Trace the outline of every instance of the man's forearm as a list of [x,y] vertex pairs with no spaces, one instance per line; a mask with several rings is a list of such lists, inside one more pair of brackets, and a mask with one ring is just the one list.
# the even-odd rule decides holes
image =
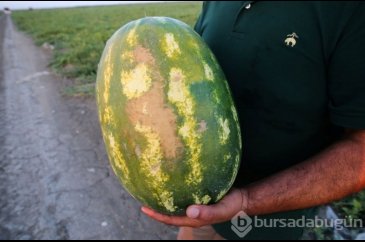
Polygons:
[[246,212],[250,215],[259,215],[311,207],[328,203],[332,201],[340,199],[346,196],[359,191],[365,188],[365,131],[357,131],[348,135],[346,139],[340,141],[309,160],[266,179],[251,185],[245,188],[247,196],[247,207]]

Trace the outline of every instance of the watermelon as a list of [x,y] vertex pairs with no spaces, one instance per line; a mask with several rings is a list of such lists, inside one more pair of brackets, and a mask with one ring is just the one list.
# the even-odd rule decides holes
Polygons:
[[179,215],[184,214],[188,204],[212,204],[220,200],[232,186],[238,171],[241,158],[242,143],[238,117],[226,79],[213,53],[193,29],[181,21],[165,17],[146,17],[129,23],[117,30],[107,42],[98,67],[96,87],[96,96],[100,123],[108,157],[114,172],[125,188],[132,196],[143,204],[165,214]]

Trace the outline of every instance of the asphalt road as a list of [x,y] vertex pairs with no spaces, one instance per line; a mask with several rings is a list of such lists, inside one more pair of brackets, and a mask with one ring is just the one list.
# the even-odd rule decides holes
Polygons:
[[100,132],[94,99],[69,98],[61,95],[60,91],[65,80],[54,74],[47,66],[50,54],[45,50],[35,46],[30,38],[16,30],[9,16],[1,15],[0,20],[0,220],[0,240],[10,239],[176,239],[176,228],[168,227],[151,220],[140,212],[140,206],[122,187],[110,169]]

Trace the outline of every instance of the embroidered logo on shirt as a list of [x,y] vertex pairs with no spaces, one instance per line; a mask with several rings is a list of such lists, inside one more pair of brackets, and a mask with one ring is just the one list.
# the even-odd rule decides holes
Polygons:
[[284,40],[286,41],[284,41],[287,46],[294,47],[296,44],[296,39],[299,39],[298,35],[294,32],[292,34],[288,34],[286,39]]

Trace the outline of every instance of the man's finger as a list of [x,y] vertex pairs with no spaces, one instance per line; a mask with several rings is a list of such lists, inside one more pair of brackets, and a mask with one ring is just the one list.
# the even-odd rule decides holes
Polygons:
[[198,206],[192,206],[188,207],[188,208],[186,212],[187,216],[192,219],[196,219],[198,218],[200,214],[200,210]]
[[193,205],[187,208],[187,216],[198,219],[202,221],[213,222],[211,221],[216,222],[221,220],[224,221],[226,217],[230,210],[226,205],[225,203],[218,203],[220,204],[208,205]]
[[160,222],[171,225],[177,226],[181,226],[196,227],[202,226],[205,224],[201,224],[201,221],[184,216],[174,216],[164,215],[157,212],[151,209],[146,207],[142,207],[142,212],[144,213],[148,216]]

